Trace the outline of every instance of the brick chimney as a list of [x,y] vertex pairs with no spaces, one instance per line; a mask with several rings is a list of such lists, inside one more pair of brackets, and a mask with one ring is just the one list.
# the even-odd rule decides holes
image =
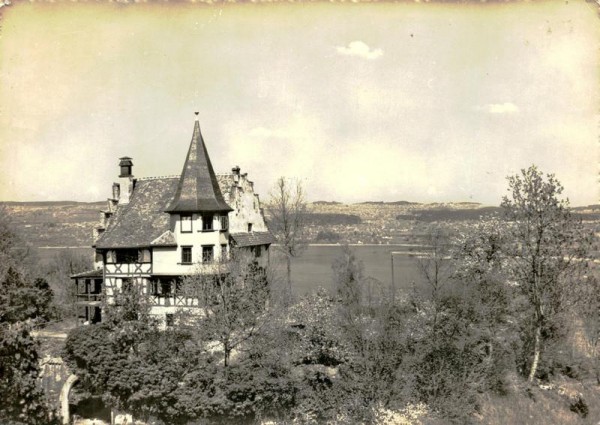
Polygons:
[[235,166],[232,170],[234,182],[234,184],[238,184],[239,182],[240,172],[240,168],[239,166]]

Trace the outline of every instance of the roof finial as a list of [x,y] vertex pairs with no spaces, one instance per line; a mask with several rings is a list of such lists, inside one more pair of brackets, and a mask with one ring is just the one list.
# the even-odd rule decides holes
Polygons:
[[198,119],[199,112],[195,112],[195,116],[196,116],[195,120],[198,121],[199,117]]

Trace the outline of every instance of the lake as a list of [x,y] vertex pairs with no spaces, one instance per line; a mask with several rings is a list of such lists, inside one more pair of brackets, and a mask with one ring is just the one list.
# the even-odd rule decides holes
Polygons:
[[[365,277],[371,277],[380,281],[387,287],[391,286],[392,277],[392,253],[393,251],[394,278],[397,295],[411,291],[414,282],[418,285],[423,283],[423,278],[419,272],[417,260],[406,245],[356,245],[351,247],[354,251],[357,259],[363,262]],[[332,265],[334,260],[341,255],[341,247],[337,245],[309,245],[301,256],[292,260],[292,284],[294,295],[301,296],[311,292],[320,287],[330,289],[333,285],[333,274]],[[278,252],[276,247],[271,247],[271,264],[285,277],[285,265],[282,254]]]

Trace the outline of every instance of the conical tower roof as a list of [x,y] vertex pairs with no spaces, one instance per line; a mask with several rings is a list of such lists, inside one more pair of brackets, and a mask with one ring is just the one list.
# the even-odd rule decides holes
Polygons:
[[196,119],[192,139],[186,159],[174,197],[166,210],[167,213],[216,212],[228,212],[233,210],[225,201],[221,192],[200,130],[200,126],[197,117]]

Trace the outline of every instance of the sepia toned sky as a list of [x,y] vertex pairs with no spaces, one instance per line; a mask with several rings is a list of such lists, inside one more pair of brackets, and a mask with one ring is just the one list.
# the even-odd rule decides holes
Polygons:
[[592,3],[568,1],[454,4],[390,3],[373,4],[287,3],[224,4],[176,3],[125,4],[119,3],[16,2],[1,8],[0,69],[0,200],[29,201],[64,200],[93,201],[108,198],[120,155],[132,157],[136,177],[180,174],[192,134],[195,111],[199,111],[201,128],[216,172],[225,172],[238,164],[247,173],[264,200],[279,175],[303,179],[310,200],[367,201],[474,201],[495,205],[506,192],[506,177],[535,162],[544,172],[556,173],[573,205],[598,203],[599,120],[600,20]]

